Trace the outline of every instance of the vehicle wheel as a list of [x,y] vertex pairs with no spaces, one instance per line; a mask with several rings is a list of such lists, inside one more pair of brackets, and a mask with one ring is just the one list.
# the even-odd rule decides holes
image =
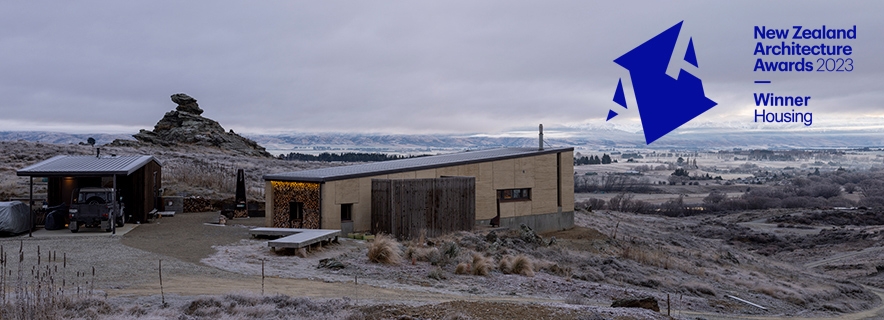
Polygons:
[[105,200],[100,197],[96,196],[93,196],[86,200],[86,203],[91,205],[100,204],[105,204]]
[[123,217],[119,217],[121,218],[116,219],[116,227],[119,228],[124,226],[125,224],[124,218]]

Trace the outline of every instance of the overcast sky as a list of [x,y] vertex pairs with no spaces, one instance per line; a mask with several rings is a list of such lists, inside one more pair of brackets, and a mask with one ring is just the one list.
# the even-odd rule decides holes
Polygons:
[[[608,110],[620,108],[611,101],[618,79],[629,74],[611,61],[683,19],[680,48],[693,36],[700,68],[689,70],[703,80],[707,96],[719,104],[691,123],[753,122],[753,91],[813,96],[810,107],[816,123],[853,124],[859,118],[873,126],[884,126],[884,59],[884,1],[829,2],[713,1],[689,2],[655,1],[181,1],[3,1],[0,20],[0,130],[136,133],[139,128],[151,129],[162,116],[175,107],[168,96],[181,91],[195,97],[207,116],[238,132],[495,133],[537,126],[574,126],[603,123]],[[855,70],[850,73],[753,73],[753,26],[819,28],[824,24],[831,29],[857,26],[857,40],[807,40],[802,42],[852,45]],[[626,124],[637,122],[632,108],[612,122]],[[752,80],[772,80],[771,85],[754,85]],[[771,60],[799,60],[794,57],[775,57]]]

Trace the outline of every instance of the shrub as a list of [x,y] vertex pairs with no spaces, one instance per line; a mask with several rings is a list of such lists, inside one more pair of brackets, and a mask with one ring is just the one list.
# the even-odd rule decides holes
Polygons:
[[518,274],[525,276],[532,277],[534,276],[534,267],[532,261],[528,257],[523,254],[520,254],[513,259],[512,266],[512,272]]
[[714,204],[718,204],[727,199],[727,197],[726,193],[716,190],[714,190],[708,194],[703,200],[703,203],[707,205]]
[[590,209],[593,210],[603,210],[605,207],[605,200],[600,199],[596,198],[591,198],[586,201],[586,202]]
[[763,196],[757,196],[748,194],[744,195],[744,199],[748,205],[748,209],[756,210],[772,208],[780,207],[780,201],[776,198],[769,197]]
[[811,195],[814,197],[822,197],[827,199],[841,195],[841,188],[839,185],[835,184],[820,183],[812,186],[811,189]]
[[428,248],[414,247],[409,245],[405,251],[405,258],[408,260],[424,261],[433,263],[434,261],[438,263],[441,256],[437,248]]
[[441,268],[437,267],[429,272],[428,275],[429,278],[434,279],[439,281],[447,279],[447,277],[444,272]]
[[860,199],[859,204],[859,205],[867,207],[871,207],[878,208],[884,206],[884,197],[878,196],[870,196],[872,197],[867,196]]
[[440,251],[436,248],[431,248],[426,254],[425,259],[426,257],[426,261],[430,262],[431,265],[437,266],[443,264],[444,261],[443,256]]
[[371,262],[395,265],[401,263],[402,259],[398,242],[390,236],[382,234],[380,234],[369,244],[367,256]]
[[460,252],[460,248],[459,247],[456,243],[452,242],[445,242],[442,246],[442,252],[445,258],[450,259],[456,259]]
[[840,196],[836,196],[838,197],[833,197],[828,199],[828,206],[833,207],[849,207],[856,206],[856,202],[853,201]]
[[781,204],[783,208],[808,208],[821,207],[825,206],[825,201],[815,198],[804,196],[798,196],[796,197],[789,197],[782,200]]
[[677,217],[683,216],[686,210],[685,205],[683,200],[683,196],[679,196],[678,198],[671,199],[663,203],[660,207],[666,216]]

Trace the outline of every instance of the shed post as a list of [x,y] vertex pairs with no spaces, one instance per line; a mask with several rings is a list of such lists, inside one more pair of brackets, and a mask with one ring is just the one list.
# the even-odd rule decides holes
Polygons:
[[[117,188],[117,176],[115,173],[113,176],[113,189],[112,194],[113,198],[112,200],[112,204],[116,204],[114,207],[118,210],[122,209],[120,204],[118,203],[117,192],[116,194]],[[109,218],[109,222],[111,226],[112,231],[112,235],[115,235],[116,231],[116,226],[115,228],[116,223],[115,221],[117,212],[112,211],[112,213]]]
[[29,179],[30,180],[29,185],[29,201],[28,205],[29,209],[29,237],[32,237],[32,233],[34,225],[34,219],[33,202],[33,176],[30,176]]

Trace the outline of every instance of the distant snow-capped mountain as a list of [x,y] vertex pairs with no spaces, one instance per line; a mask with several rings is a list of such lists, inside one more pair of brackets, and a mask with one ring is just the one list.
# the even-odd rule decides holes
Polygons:
[[[712,122],[701,122],[683,126],[650,145],[646,145],[640,125],[629,124],[589,123],[544,128],[545,145],[558,147],[569,146],[584,150],[620,148],[685,149],[706,149],[717,150],[735,148],[832,148],[884,146],[884,127],[878,125],[878,119],[869,119],[865,121],[858,120],[850,125],[824,125],[809,127],[759,126],[736,121],[720,123]],[[433,134],[321,133],[243,134],[276,154],[309,150],[360,150],[382,152],[400,150],[421,151],[482,149],[504,147],[536,147],[538,137],[536,131],[525,129],[524,130],[491,134]],[[63,144],[84,142],[90,137],[95,138],[98,145],[109,143],[115,139],[134,140],[129,134],[73,134],[53,132],[23,131],[0,131],[0,140],[10,141],[21,140]]]

